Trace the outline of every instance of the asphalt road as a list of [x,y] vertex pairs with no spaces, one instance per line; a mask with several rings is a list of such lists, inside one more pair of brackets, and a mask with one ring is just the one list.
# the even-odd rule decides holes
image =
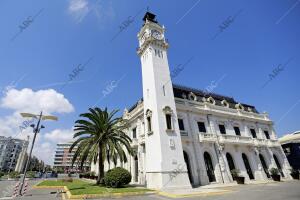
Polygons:
[[[233,192],[228,194],[209,196],[203,196],[183,198],[176,198],[176,200],[234,200],[300,200],[300,181],[290,181],[292,182],[271,183],[267,184],[253,185],[247,185],[231,187],[225,189],[233,190]],[[175,198],[170,198],[162,196],[152,195],[147,196],[140,196],[121,198],[116,199],[129,200],[170,200]],[[103,200],[106,198],[102,198]]]
[[[231,190],[234,192],[220,195],[208,196],[202,196],[183,198],[176,198],[176,200],[186,199],[193,200],[256,200],[300,200],[300,181],[291,181],[289,182],[273,183],[254,185],[246,185],[230,187],[226,188],[227,190]],[[40,200],[42,199],[49,200],[62,199],[54,193],[58,190],[52,189],[49,190],[29,190],[27,196],[23,197],[22,196],[22,200]],[[138,196],[119,198],[114,198],[112,199],[125,200],[141,200],[139,199],[148,200],[168,200],[173,199],[167,197],[155,195],[147,195],[145,196]],[[10,190],[11,185],[15,185],[15,182],[9,181],[0,181],[0,197],[3,197],[3,192]],[[30,186],[34,185],[38,181],[30,181]],[[104,200],[110,199],[108,198],[100,198]]]

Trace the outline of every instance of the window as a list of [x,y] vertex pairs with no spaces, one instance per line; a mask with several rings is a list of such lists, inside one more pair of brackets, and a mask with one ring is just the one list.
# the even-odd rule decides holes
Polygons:
[[222,134],[226,134],[226,130],[224,125],[220,124],[219,127],[220,133]]
[[178,119],[178,122],[180,131],[184,131],[185,130],[184,123],[183,119]]
[[234,127],[235,134],[239,136],[241,136],[240,130],[239,127]]
[[251,134],[253,138],[257,138],[255,129],[250,129]]
[[147,118],[148,132],[152,132],[151,118],[149,115]]
[[270,139],[270,136],[268,131],[264,131],[264,132],[266,139]]
[[132,131],[132,138],[136,138],[136,128],[133,128]]
[[199,131],[200,132],[206,133],[206,129],[205,124],[204,122],[197,122]]
[[226,134],[226,130],[224,125],[223,124],[219,124],[219,129],[221,134]]
[[171,116],[171,114],[166,114],[166,119],[167,129],[170,130],[172,129]]

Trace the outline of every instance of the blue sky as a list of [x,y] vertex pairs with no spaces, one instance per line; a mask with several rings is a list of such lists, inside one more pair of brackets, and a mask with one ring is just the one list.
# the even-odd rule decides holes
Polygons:
[[[300,61],[299,57],[300,47],[300,0],[294,0],[239,0],[219,1],[215,0],[163,1],[144,1],[58,0],[49,1],[33,0],[20,1],[12,0],[0,0],[1,25],[0,38],[1,100],[0,115],[1,135],[16,135],[23,138],[32,131],[28,129],[19,134],[19,126],[22,120],[18,115],[19,112],[44,110],[59,117],[58,122],[45,122],[46,128],[40,136],[35,153],[51,164],[54,144],[59,141],[68,140],[73,125],[79,114],[86,111],[97,102],[99,107],[107,107],[121,110],[134,104],[142,95],[141,67],[139,58],[136,53],[137,41],[137,33],[141,27],[143,14],[148,6],[157,16],[158,21],[166,27],[166,35],[170,44],[168,57],[171,70],[193,58],[180,74],[172,82],[196,88],[204,89],[217,82],[214,92],[234,97],[237,101],[253,105],[261,112],[266,110],[274,121],[276,130],[279,136],[299,129],[300,98],[299,85]],[[135,19],[120,32],[120,26],[129,19]],[[62,85],[70,80],[70,74],[73,74],[71,84]],[[261,88],[270,78],[272,74],[272,79],[266,86]],[[49,101],[49,97],[53,97],[54,101]],[[283,69],[275,73],[278,68]]]

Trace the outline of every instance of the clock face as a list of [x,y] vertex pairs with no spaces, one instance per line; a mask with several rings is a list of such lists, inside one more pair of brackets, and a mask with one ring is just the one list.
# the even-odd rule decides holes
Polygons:
[[161,40],[162,39],[162,35],[159,31],[155,30],[152,30],[151,33],[152,37],[158,40]]

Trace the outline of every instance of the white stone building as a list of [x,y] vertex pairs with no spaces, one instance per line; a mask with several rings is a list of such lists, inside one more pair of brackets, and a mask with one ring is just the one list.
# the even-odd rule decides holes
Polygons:
[[22,149],[26,150],[29,142],[25,140],[17,139],[11,138],[13,137],[8,137],[0,136],[0,171],[7,171],[12,172],[10,171],[15,171],[16,166],[18,166],[18,169],[21,164],[17,162],[20,154],[23,155],[21,152],[22,152]]
[[[133,140],[132,145],[136,150],[137,155],[130,158],[129,162],[121,165],[133,174],[133,183],[143,184],[150,188],[162,189],[166,188],[187,187],[205,185],[212,183],[228,183],[233,181],[231,173],[231,169],[238,169],[248,182],[252,180],[265,180],[269,178],[269,169],[273,167],[279,168],[283,177],[290,178],[289,171],[290,167],[279,143],[271,121],[266,113],[258,113],[255,107],[237,102],[233,98],[172,84],[168,62],[167,51],[169,45],[165,37],[165,28],[155,20],[155,15],[147,12],[144,18],[144,24],[138,34],[139,47],[137,52],[141,60],[143,87],[143,98],[129,110],[125,110],[123,117],[131,122],[128,133]],[[97,167],[92,166],[92,171],[97,171]],[[109,167],[106,162],[106,169]]]

